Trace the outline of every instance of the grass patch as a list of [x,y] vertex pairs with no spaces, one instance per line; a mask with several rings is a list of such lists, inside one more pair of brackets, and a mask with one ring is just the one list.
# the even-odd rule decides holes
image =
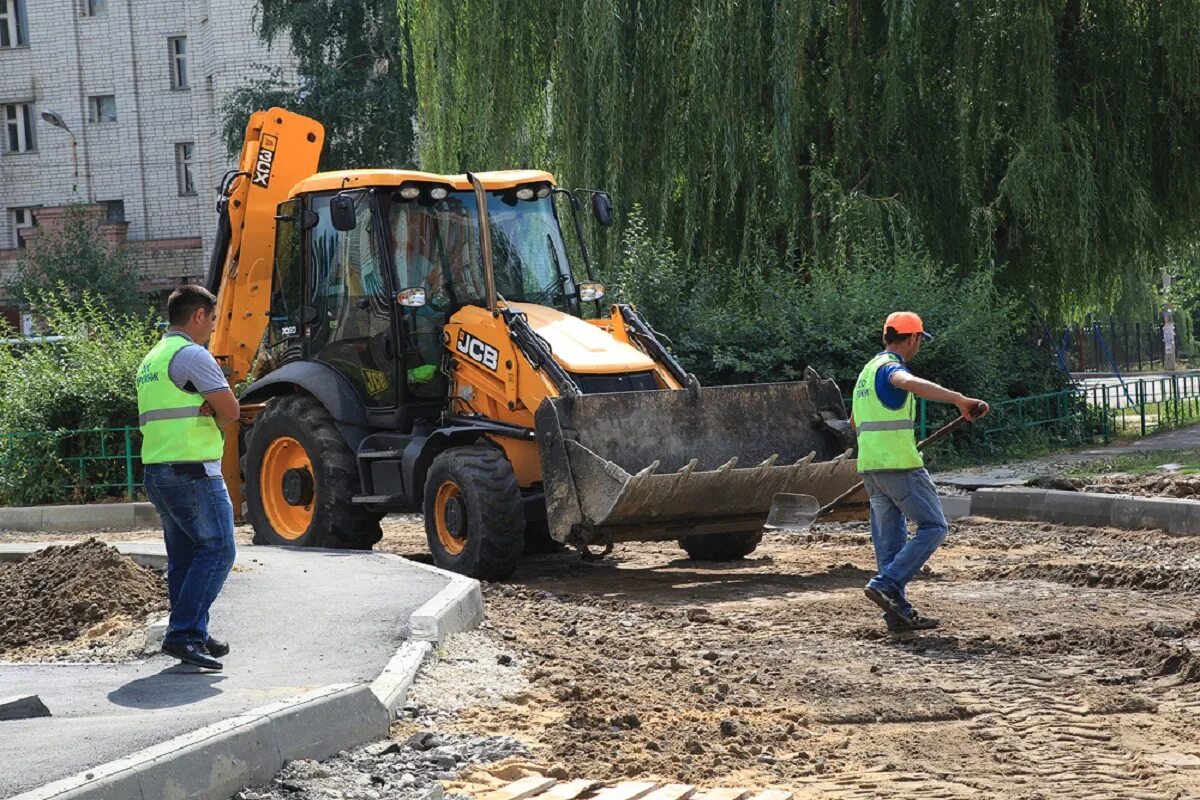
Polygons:
[[1186,450],[1167,450],[1120,454],[1085,462],[1070,465],[1064,470],[1067,477],[1090,477],[1098,475],[1117,473],[1139,475],[1149,474],[1159,471],[1160,465],[1172,463],[1184,465],[1176,474],[1191,474],[1200,472],[1200,450],[1190,449]]

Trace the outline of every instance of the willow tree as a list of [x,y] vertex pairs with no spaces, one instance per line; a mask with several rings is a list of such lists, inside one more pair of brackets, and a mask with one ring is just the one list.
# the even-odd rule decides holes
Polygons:
[[224,137],[230,154],[239,153],[249,112],[278,105],[322,121],[327,135],[320,166],[325,169],[380,166],[393,167],[411,166],[415,159],[414,118],[416,99],[406,14],[397,15],[394,0],[256,0],[255,29],[265,46],[289,45],[296,63],[296,76],[286,78],[276,72],[249,81],[231,93],[224,109]]
[[1111,300],[1122,281],[1159,266],[1166,247],[1195,237],[1200,209],[1200,0],[1035,0],[1005,4],[973,0],[948,4],[881,0],[411,0],[423,166],[438,170],[508,166],[547,166],[566,184],[609,188],[623,210],[640,204],[654,229],[673,238],[693,265],[731,263],[747,270],[767,261],[803,268],[853,262],[853,242],[861,236],[912,237],[963,273],[993,264],[1010,290],[1036,287],[1049,306]]

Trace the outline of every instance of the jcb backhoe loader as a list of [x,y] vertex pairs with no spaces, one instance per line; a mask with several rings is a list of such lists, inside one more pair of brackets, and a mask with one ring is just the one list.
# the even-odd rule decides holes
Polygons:
[[[209,346],[240,393],[244,412],[238,436],[228,436],[224,472],[238,509],[242,497],[258,543],[369,549],[380,537],[380,517],[389,512],[423,511],[429,546],[439,567],[495,580],[510,576],[522,553],[568,544],[581,549],[634,540],[678,540],[693,559],[735,559],[755,550],[775,492],[804,492],[826,503],[856,482],[842,400],[836,386],[810,371],[803,382],[702,389],[677,361],[631,305],[600,306],[605,288],[591,278],[579,216],[581,198],[589,198],[599,225],[612,224],[609,198],[601,192],[566,192],[546,171],[520,170],[457,175],[378,169],[315,174],[324,128],[313,120],[276,108],[251,115],[237,172],[229,174],[220,193],[218,237],[206,282],[219,298],[219,327]],[[569,209],[584,260],[581,276],[569,264],[558,210]]]

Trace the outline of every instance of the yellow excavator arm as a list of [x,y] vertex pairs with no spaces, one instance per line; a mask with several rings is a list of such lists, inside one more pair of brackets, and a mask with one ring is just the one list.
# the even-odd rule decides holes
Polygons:
[[210,349],[234,387],[248,376],[266,327],[272,283],[277,208],[297,183],[316,172],[324,138],[324,126],[309,118],[276,107],[250,115],[236,172],[229,175],[222,188],[218,234],[207,281],[209,290],[218,295],[218,325],[210,344]]

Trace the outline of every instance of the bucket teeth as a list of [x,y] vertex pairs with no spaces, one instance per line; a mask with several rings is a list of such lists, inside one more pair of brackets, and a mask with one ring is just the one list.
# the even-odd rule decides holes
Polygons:
[[736,466],[738,462],[738,457],[735,456],[716,470],[716,472],[723,474],[732,471]]
[[698,464],[698,458],[692,458],[689,462],[679,469],[677,474],[684,475],[692,474]]
[[649,465],[638,472],[634,477],[643,477],[655,474],[660,465],[660,461],[656,460]]
[[795,462],[797,466],[803,466],[808,464],[814,460],[816,453],[815,451],[811,451],[805,456]]
[[758,468],[769,468],[773,466],[779,458],[779,454],[775,453],[758,465]]

